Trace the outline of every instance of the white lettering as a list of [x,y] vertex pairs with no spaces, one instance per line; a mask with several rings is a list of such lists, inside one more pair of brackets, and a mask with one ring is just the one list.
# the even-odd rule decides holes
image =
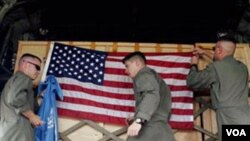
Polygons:
[[240,136],[244,135],[245,137],[246,135],[246,134],[244,130],[245,129],[241,129]]
[[233,129],[233,136],[238,136],[239,134],[239,130],[237,129]]
[[241,129],[240,133],[238,129],[226,129],[227,135],[230,136],[231,136],[231,134],[234,136],[246,136],[245,130],[243,129]]
[[229,132],[228,129],[226,129],[227,135],[230,136],[231,135],[232,129],[229,129]]

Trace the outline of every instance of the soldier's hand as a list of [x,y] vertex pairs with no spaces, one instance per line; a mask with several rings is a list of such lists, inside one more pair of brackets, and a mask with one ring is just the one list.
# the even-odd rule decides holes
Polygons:
[[127,134],[129,136],[137,136],[138,135],[140,130],[141,130],[142,126],[143,125],[136,123],[135,121],[128,127]]

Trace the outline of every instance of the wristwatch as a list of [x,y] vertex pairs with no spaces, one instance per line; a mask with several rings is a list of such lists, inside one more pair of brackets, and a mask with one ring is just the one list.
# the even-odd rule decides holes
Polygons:
[[144,125],[142,124],[144,124],[144,120],[140,118],[136,118],[135,122],[138,124]]

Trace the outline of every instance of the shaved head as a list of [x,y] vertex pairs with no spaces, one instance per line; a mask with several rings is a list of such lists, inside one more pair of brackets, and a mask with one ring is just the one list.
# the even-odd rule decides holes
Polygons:
[[235,51],[236,47],[236,44],[230,41],[225,41],[221,40],[223,41],[218,41],[217,43],[218,47],[220,47],[225,51],[226,55],[233,55]]

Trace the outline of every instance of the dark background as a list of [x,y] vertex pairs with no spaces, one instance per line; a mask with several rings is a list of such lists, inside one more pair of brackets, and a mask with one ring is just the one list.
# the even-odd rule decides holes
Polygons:
[[53,0],[55,1],[43,2],[44,10],[42,21],[42,26],[48,29],[47,39],[52,40],[68,40],[91,41],[145,42],[176,43],[214,42],[216,38],[216,34],[221,31],[236,30],[239,21],[248,2],[247,0],[209,0],[205,1],[201,0],[184,0],[140,1],[136,0],[132,1],[99,1],[95,0],[89,1],[78,1],[74,0],[68,1],[63,1]]
[[[216,36],[218,32],[232,31],[235,32],[240,31],[246,39],[242,40],[250,43],[250,9],[249,0],[157,0],[152,1],[130,0],[108,0],[104,1],[98,0],[35,0],[0,0],[0,91],[4,83],[11,75],[14,69],[15,59],[19,40],[74,41],[78,41],[131,42],[171,43],[186,44],[191,44],[199,42],[207,43],[216,41]],[[1,9],[3,6],[7,6],[8,11]],[[240,29],[238,27],[239,23],[243,23]],[[244,22],[240,22],[243,16]],[[14,2],[14,5],[8,4]]]

